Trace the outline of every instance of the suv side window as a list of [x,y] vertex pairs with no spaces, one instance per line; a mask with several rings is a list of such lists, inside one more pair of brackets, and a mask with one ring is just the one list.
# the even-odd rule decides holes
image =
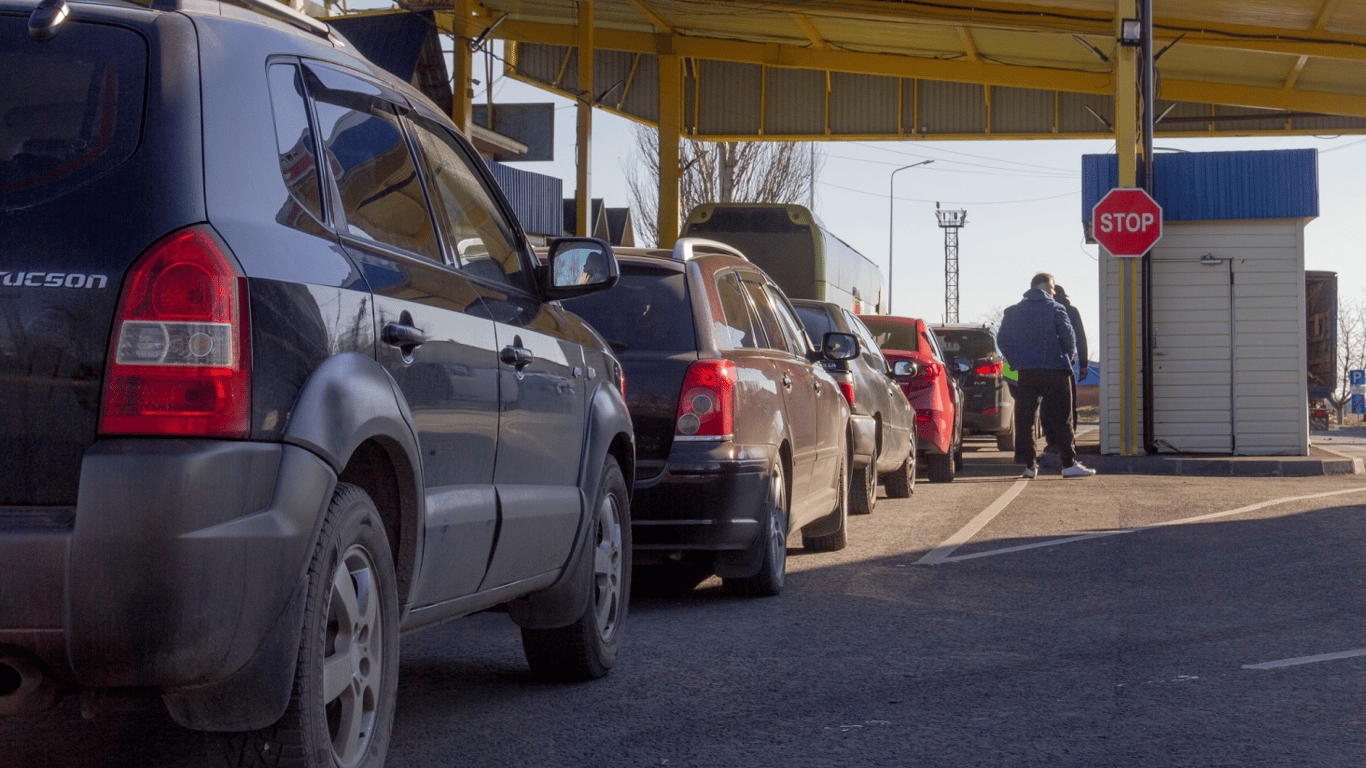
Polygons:
[[531,290],[514,233],[464,151],[453,136],[437,123],[421,116],[412,120],[414,131],[423,152],[424,166],[428,176],[437,222],[447,242],[448,259],[469,274]]
[[335,176],[345,220],[339,223],[344,233],[411,252],[441,262],[435,231],[415,166],[396,112],[380,95],[380,88],[331,69],[309,66],[309,71],[316,76],[309,84],[328,161]]
[[730,349],[747,348],[756,348],[763,345],[762,339],[756,326],[755,318],[737,274],[732,271],[720,276],[716,281],[718,298],[724,316],[720,325],[717,341],[719,347]]
[[318,223],[324,222],[316,143],[309,122],[307,104],[303,92],[303,85],[298,65],[277,63],[269,67],[268,76],[281,173],[287,186],[292,204],[281,216],[281,223],[291,226],[298,226],[304,212]]

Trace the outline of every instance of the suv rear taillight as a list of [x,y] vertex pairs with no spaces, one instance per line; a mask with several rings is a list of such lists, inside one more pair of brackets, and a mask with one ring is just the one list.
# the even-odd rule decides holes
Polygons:
[[1003,362],[996,362],[975,367],[975,373],[980,376],[1001,376],[1003,373]]
[[733,430],[734,398],[736,375],[735,364],[727,360],[703,360],[692,363],[685,374],[676,419],[676,436],[721,437],[732,435]]
[[246,307],[247,285],[221,243],[205,225],[178,230],[157,242],[134,263],[126,278],[112,329],[101,409],[101,434],[247,437],[249,428],[250,364]]

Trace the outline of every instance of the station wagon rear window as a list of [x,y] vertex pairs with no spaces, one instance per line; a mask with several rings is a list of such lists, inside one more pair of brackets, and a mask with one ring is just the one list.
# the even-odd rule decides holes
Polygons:
[[141,130],[147,72],[147,44],[139,34],[121,27],[67,21],[52,39],[39,43],[29,37],[25,16],[0,16],[0,209],[22,208],[58,197],[94,179],[130,158],[136,148]]
[[589,322],[617,352],[634,351],[675,352],[695,350],[696,346],[692,314],[688,302],[685,277],[680,273],[649,270],[631,270],[623,268],[619,283],[609,291],[591,294],[563,302],[565,307]]

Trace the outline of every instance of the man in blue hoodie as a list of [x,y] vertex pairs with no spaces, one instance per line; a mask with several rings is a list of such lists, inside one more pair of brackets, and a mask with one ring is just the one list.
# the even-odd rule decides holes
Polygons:
[[1071,381],[1078,350],[1074,331],[1065,307],[1053,299],[1054,279],[1049,273],[1035,275],[1022,301],[1006,309],[997,337],[998,344],[1005,358],[1018,373],[1015,413],[1015,461],[1025,465],[1022,477],[1027,479],[1036,477],[1038,466],[1033,431],[1036,410],[1049,443],[1057,446],[1064,479],[1092,476],[1096,472],[1076,461],[1073,430],[1070,421],[1072,406]]

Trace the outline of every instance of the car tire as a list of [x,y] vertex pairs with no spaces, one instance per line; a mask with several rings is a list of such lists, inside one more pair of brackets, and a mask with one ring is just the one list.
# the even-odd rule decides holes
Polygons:
[[556,629],[521,629],[524,654],[534,675],[543,679],[562,681],[583,681],[603,677],[615,665],[620,647],[629,601],[631,575],[629,497],[622,472],[615,459],[608,457],[604,466],[592,518],[589,542],[593,564],[589,578],[583,587],[588,593],[584,612],[574,623]]
[[788,529],[788,510],[785,477],[782,463],[775,461],[769,473],[769,488],[761,515],[764,541],[760,567],[757,573],[749,577],[723,578],[723,587],[733,594],[744,596],[774,596],[779,595],[785,583],[786,541]]
[[842,479],[837,490],[837,502],[832,514],[838,518],[838,529],[827,534],[808,536],[803,529],[802,537],[803,549],[813,552],[827,552],[843,550],[847,545],[847,520],[851,510],[851,493],[854,489],[850,482],[845,458],[840,460],[839,475]]
[[908,498],[913,494],[917,475],[917,462],[915,453],[911,451],[898,469],[884,476],[883,481],[889,498]]
[[926,461],[928,478],[932,483],[943,483],[952,482],[955,476],[955,462],[952,454],[933,454],[928,456]]
[[878,479],[875,470],[875,464],[871,462],[864,467],[854,469],[849,490],[849,513],[855,515],[867,515],[872,513],[876,504]]
[[292,693],[284,716],[272,726],[253,732],[225,736],[228,763],[234,766],[299,766],[303,768],[367,768],[384,764],[394,716],[399,667],[396,580],[390,547],[380,516],[371,498],[359,487],[339,482],[327,511],[308,572],[304,621]]

